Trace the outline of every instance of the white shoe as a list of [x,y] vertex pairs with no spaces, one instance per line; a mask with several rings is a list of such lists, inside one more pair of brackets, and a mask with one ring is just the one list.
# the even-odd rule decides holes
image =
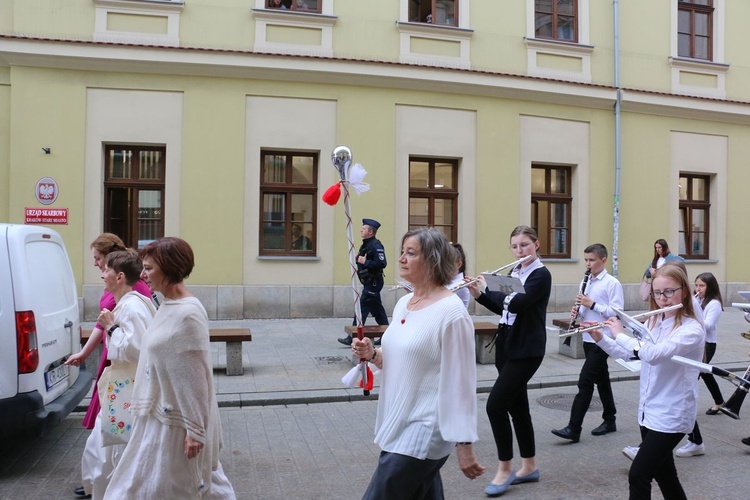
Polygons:
[[685,445],[681,447],[676,450],[675,455],[679,457],[687,457],[703,455],[705,454],[704,444],[696,444],[688,440]]
[[627,447],[623,448],[622,452],[626,457],[632,461],[636,456],[639,450],[639,446],[625,446]]

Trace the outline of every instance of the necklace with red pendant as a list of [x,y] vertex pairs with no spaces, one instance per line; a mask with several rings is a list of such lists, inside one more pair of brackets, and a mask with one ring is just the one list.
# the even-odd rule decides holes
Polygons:
[[406,308],[406,312],[400,322],[403,324],[405,323],[407,317],[412,310],[409,309],[409,305],[411,305],[413,309],[414,308],[425,298],[429,296],[422,297],[418,299],[412,303],[411,301],[408,302]]

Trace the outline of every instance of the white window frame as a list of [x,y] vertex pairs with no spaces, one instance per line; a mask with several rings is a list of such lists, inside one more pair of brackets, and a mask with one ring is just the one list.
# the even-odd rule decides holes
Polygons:
[[[184,2],[180,0],[94,0],[95,8],[95,27],[92,39],[97,42],[168,46],[179,46],[179,22],[180,14],[184,7]],[[167,17],[167,34],[158,34],[112,31],[107,28],[108,13],[116,13],[133,15]]]
[[[400,0],[399,9],[399,19],[396,24],[400,35],[400,63],[426,65],[467,69],[471,68],[470,43],[474,31],[469,26],[470,14],[470,0],[459,0],[458,10],[459,14],[457,26],[443,26],[431,24],[409,22],[409,0]],[[413,38],[422,38],[440,41],[459,42],[459,57],[416,53],[411,51],[411,43]]]
[[[714,10],[712,18],[712,61],[680,57],[678,53],[678,0],[670,0],[670,56],[669,61],[671,68],[671,86],[674,93],[722,99],[726,98],[726,73],[730,66],[725,60],[725,40],[726,30],[725,26],[726,6],[726,0],[714,0]],[[686,85],[681,82],[682,73],[693,73],[715,77],[717,82],[716,87],[707,87]]]
[[[526,0],[526,34],[525,41],[527,49],[527,71],[530,76],[537,76],[547,78],[554,78],[592,83],[591,70],[591,58],[594,48],[590,43],[590,0],[577,0],[577,23],[578,31],[577,36],[578,42],[567,42],[555,40],[541,39],[535,37],[535,0]],[[567,71],[537,66],[538,54],[546,54],[556,56],[570,57],[581,61],[581,72]]]

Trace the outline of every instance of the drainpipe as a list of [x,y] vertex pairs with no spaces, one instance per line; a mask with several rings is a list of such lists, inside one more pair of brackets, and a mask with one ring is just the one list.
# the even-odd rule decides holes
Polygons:
[[614,111],[615,125],[615,177],[614,194],[613,227],[612,264],[612,275],[618,279],[619,229],[620,187],[621,165],[621,99],[622,95],[620,87],[620,78],[619,31],[619,0],[613,0],[614,34],[614,83],[616,90],[616,98]]

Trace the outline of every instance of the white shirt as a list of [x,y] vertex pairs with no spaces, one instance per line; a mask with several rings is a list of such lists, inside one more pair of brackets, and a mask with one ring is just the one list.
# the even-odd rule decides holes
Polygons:
[[[468,309],[471,296],[468,287],[464,287],[454,292],[463,302],[465,307]],[[446,288],[450,289],[463,283],[464,281],[464,273],[459,272],[447,286],[446,284]]]
[[722,312],[722,307],[720,301],[713,299],[706,305],[705,309],[701,308],[703,316],[703,322],[706,334],[706,343],[717,343],[717,326],[719,318]]
[[472,321],[461,301],[454,293],[422,309],[407,313],[406,304],[414,295],[408,293],[398,301],[393,312],[393,320],[382,337],[383,367],[375,430],[375,442],[386,452],[396,453],[420,459],[440,459],[450,454],[457,442],[475,442],[477,438],[476,372],[474,330]]
[[[616,314],[613,308],[624,309],[624,299],[622,286],[618,280],[611,275],[604,269],[595,277],[591,274],[590,281],[585,291],[585,295],[595,302],[594,310],[581,305],[579,308],[579,313],[581,317],[581,322],[602,322]],[[583,332],[583,338],[584,342],[595,342],[588,332]],[[610,337],[609,329],[604,328],[603,332]]]
[[134,290],[122,296],[113,311],[114,318],[119,327],[113,330],[111,336],[105,332],[107,336],[107,358],[114,363],[129,363],[133,365],[133,369],[138,364],[143,336],[157,311],[150,300]]
[[[524,285],[530,274],[535,270],[544,266],[539,258],[537,258],[532,263],[525,267],[518,266],[511,272],[510,276],[519,278],[522,284]],[[517,315],[513,313],[508,312],[507,308],[504,310],[499,323],[503,324],[512,325],[514,322]]]
[[[654,344],[646,343],[640,347],[639,356],[642,362],[640,381],[640,398],[638,412],[639,424],[655,431],[667,433],[687,433],[692,432],[697,412],[697,406],[699,373],[697,369],[679,364],[671,360],[671,356],[678,355],[700,362],[703,357],[705,333],[701,324],[696,319],[682,317],[682,326],[674,329],[674,316],[661,321],[657,320],[655,326],[648,325],[655,340]],[[617,358],[629,359],[638,345],[638,340],[621,332],[614,340],[606,336],[597,344],[610,355]]]

